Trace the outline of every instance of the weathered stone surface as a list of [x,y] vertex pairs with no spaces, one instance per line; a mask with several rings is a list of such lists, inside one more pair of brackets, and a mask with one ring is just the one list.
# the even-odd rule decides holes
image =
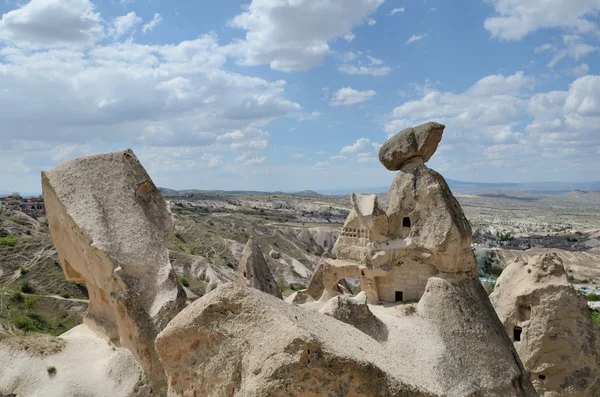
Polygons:
[[517,258],[507,266],[497,281],[496,287],[490,298],[507,332],[513,339],[514,345],[525,368],[530,375],[532,383],[540,395],[546,397],[564,396],[573,397],[591,397],[600,395],[600,331],[589,314],[585,297],[574,290],[568,282],[562,261],[557,254],[542,254],[531,258],[527,261]]
[[308,246],[312,246],[316,245],[316,243],[312,235],[307,229],[303,229],[297,236],[298,239]]
[[272,249],[269,253],[269,255],[272,259],[276,259],[276,260],[281,258],[281,253],[277,251],[273,250]]
[[239,284],[254,288],[272,295],[282,300],[281,290],[280,291],[264,257],[260,248],[252,237],[248,241],[242,253],[242,257],[238,266],[238,280]]
[[324,262],[322,259],[317,265],[310,280],[309,284],[306,290],[306,294],[310,296],[316,300],[320,299],[321,295],[322,295],[324,290],[323,277],[323,270]]
[[518,362],[511,343],[494,313],[482,287],[476,280],[453,284],[441,279],[431,278],[426,293],[413,314],[394,324],[399,328],[393,339],[381,344],[352,326],[315,311],[292,305],[257,291],[231,283],[222,285],[184,309],[159,335],[156,345],[169,380],[169,397],[192,395],[245,397],[278,396],[316,397],[334,395],[381,397],[456,397],[475,396],[498,397],[532,397],[536,395]]
[[429,122],[418,126],[405,129],[401,131],[388,140],[380,149],[379,154],[379,160],[388,170],[395,171],[401,170],[404,164],[416,157],[420,157],[423,162],[427,162],[435,152],[442,137],[445,126],[441,124],[433,122]]
[[[404,239],[408,248],[416,248],[425,249],[435,257],[431,260],[440,271],[451,272],[463,271],[474,272],[476,267],[476,261],[471,248],[472,240],[472,234],[471,227],[458,202],[451,192],[444,178],[437,172],[428,168],[424,165],[418,165],[398,174],[393,181],[388,194],[387,214],[389,221],[389,231],[388,235],[390,239]],[[404,227],[405,218],[409,219],[410,227]]]
[[327,231],[320,230],[315,234],[313,238],[316,244],[320,246],[326,252],[332,252],[335,241],[333,234],[331,232]]
[[159,394],[165,387],[165,378],[154,348],[154,338],[185,304],[185,295],[178,283],[170,263],[165,242],[173,229],[173,221],[167,204],[132,151],[127,150],[80,158],[65,162],[53,169],[42,173],[42,185],[50,231],[67,279],[86,284],[91,301],[84,323],[109,338],[116,344],[128,348],[148,374]]
[[342,295],[334,297],[327,302],[320,310],[320,312],[348,324],[353,326],[374,339],[381,342],[387,340],[388,333],[387,328],[384,323],[380,320],[372,313],[367,304],[367,298],[366,293],[362,292],[355,296]]

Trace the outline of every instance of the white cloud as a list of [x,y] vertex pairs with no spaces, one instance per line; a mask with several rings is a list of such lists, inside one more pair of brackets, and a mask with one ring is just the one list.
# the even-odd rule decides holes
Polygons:
[[113,31],[113,35],[117,37],[124,35],[133,31],[137,25],[138,25],[142,22],[142,18],[137,16],[133,11],[123,16],[116,17],[113,21],[112,26]]
[[376,24],[377,23],[375,19],[371,18],[370,17],[367,21],[367,24],[370,26],[372,26]]
[[254,157],[244,162],[243,165],[247,166],[260,165],[264,164],[267,159],[266,157]]
[[587,75],[589,72],[589,67],[587,64],[583,63],[579,65],[570,69],[569,72],[573,75],[577,77],[581,77]]
[[302,116],[298,118],[298,121],[312,121],[318,119],[321,115],[321,113],[317,111],[313,111],[308,115]]
[[269,64],[272,69],[283,71],[291,71],[306,70],[322,64],[325,56],[330,53],[329,42],[353,33],[352,28],[368,22],[367,16],[372,13],[382,4],[384,0],[325,0],[316,2],[311,0],[277,1],[264,0],[253,0],[244,12],[236,16],[229,22],[230,26],[246,30],[245,39],[234,41],[229,47],[231,54],[240,58],[240,62],[245,65],[254,65]]
[[582,36],[569,34],[570,35],[563,35],[563,46],[559,49],[553,47],[550,51],[555,52],[547,67],[553,67],[566,57],[570,57],[577,61],[586,56],[594,52],[599,50],[599,48],[585,43],[584,44]]
[[382,145],[377,143],[372,142],[366,138],[360,138],[352,145],[348,146],[344,146],[340,151],[340,155],[334,157],[337,159],[345,159],[352,156],[353,161],[361,163],[373,162],[377,161],[378,151]]
[[88,0],[32,0],[26,4],[3,15],[0,21],[0,41],[20,45],[26,45],[40,47],[88,46],[100,40],[105,33],[101,22],[100,14],[95,12],[95,6]]
[[347,106],[352,105],[366,101],[372,98],[377,93],[373,90],[361,91],[355,90],[350,87],[344,87],[335,92],[331,102],[331,106],[338,106],[343,105]]
[[485,28],[495,37],[506,40],[519,40],[528,34],[544,28],[562,28],[576,31],[581,33],[597,31],[597,27],[593,19],[600,10],[600,3],[596,0],[548,0],[544,1],[532,0],[490,0],[498,16],[487,18],[484,23]]
[[291,158],[296,159],[300,159],[304,157],[304,155],[300,153],[296,153],[292,155]]
[[343,36],[345,40],[349,42],[353,41],[356,36],[354,36],[356,35],[352,33],[348,33]]
[[408,44],[419,41],[423,39],[428,35],[426,34],[414,34],[416,35],[412,35],[405,43],[406,44]]
[[[384,61],[366,54],[367,62],[364,62],[362,59],[358,59],[362,54],[363,53],[356,53],[351,52],[343,54],[342,59],[344,63],[338,66],[337,68],[340,72],[351,75],[360,75],[383,76],[387,75],[393,70],[389,67],[384,65]],[[354,64],[347,63],[356,59],[359,60]]]
[[314,166],[314,168],[327,168],[332,166],[332,164],[328,162],[320,161],[322,162],[317,162]]
[[395,8],[390,11],[388,15],[391,16],[392,16],[399,13],[403,13],[405,10],[404,6],[399,8]]
[[147,23],[143,25],[142,31],[145,33],[152,32],[163,20],[161,14],[157,13],[155,13],[153,19]]

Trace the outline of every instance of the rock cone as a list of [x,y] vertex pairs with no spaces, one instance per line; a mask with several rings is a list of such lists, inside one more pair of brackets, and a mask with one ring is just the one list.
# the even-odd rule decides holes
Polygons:
[[282,295],[270,270],[260,248],[252,237],[248,241],[242,253],[242,257],[238,266],[238,282],[243,285],[263,291],[276,297],[282,300]]

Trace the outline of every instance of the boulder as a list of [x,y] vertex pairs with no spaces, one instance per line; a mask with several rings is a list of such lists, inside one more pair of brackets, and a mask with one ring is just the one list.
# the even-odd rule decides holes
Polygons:
[[353,326],[374,339],[381,342],[387,340],[388,332],[387,328],[384,323],[373,314],[369,308],[367,302],[367,298],[366,293],[362,292],[355,296],[342,295],[334,297],[327,302],[320,310],[320,312],[348,324]]
[[417,157],[421,159],[421,162],[427,162],[435,152],[442,137],[445,126],[441,124],[433,122],[429,122],[418,126],[405,129],[401,131],[388,140],[379,150],[379,160],[388,170],[395,171],[401,170],[404,165],[412,159]]
[[279,289],[259,246],[251,236],[243,250],[238,269],[238,283],[249,287],[254,288],[282,299],[281,291]]
[[531,381],[540,395],[544,397],[563,396],[567,397],[600,395],[600,331],[590,315],[585,297],[572,288],[568,281],[564,266],[559,256],[553,253],[536,255],[527,261],[517,258],[509,263],[497,281],[496,287],[490,298],[526,369],[530,375]]
[[66,278],[87,285],[90,298],[89,308],[83,323],[108,338],[115,344],[129,349],[148,374],[158,395],[166,388],[165,377],[154,347],[155,336],[185,305],[185,293],[180,287],[169,260],[166,241],[173,229],[173,221],[168,205],[132,151],[125,150],[116,152],[78,158],[64,162],[52,170],[42,172],[42,186],[50,232]]

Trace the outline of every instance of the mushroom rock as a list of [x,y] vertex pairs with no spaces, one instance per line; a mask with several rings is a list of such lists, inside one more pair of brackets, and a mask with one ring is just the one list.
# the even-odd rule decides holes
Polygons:
[[50,171],[42,171],[42,186],[50,232],[67,279],[87,285],[91,302],[83,322],[97,332],[108,337],[115,344],[129,349],[147,373],[158,395],[166,388],[164,372],[157,357],[154,345],[154,338],[185,305],[185,293],[180,287],[169,260],[166,242],[173,229],[173,220],[168,205],[132,151],[126,150],[68,160]]
[[379,155],[380,162],[390,171],[399,171],[410,160],[414,158],[419,158],[421,163],[426,162],[430,159],[437,149],[438,145],[441,140],[445,126],[441,124],[433,122],[429,122],[418,126],[405,129],[395,135],[390,139],[380,148]]
[[259,246],[251,236],[242,252],[242,256],[238,268],[238,283],[245,286],[257,289],[272,295],[279,299],[283,299],[280,291],[271,272]]
[[489,296],[497,313],[513,343],[525,368],[530,375],[531,382],[541,396],[546,397],[562,396],[569,397],[600,396],[600,331],[594,322],[588,310],[586,298],[569,284],[562,260],[554,253],[536,255],[527,261],[517,258],[510,262],[499,277],[494,292]]

